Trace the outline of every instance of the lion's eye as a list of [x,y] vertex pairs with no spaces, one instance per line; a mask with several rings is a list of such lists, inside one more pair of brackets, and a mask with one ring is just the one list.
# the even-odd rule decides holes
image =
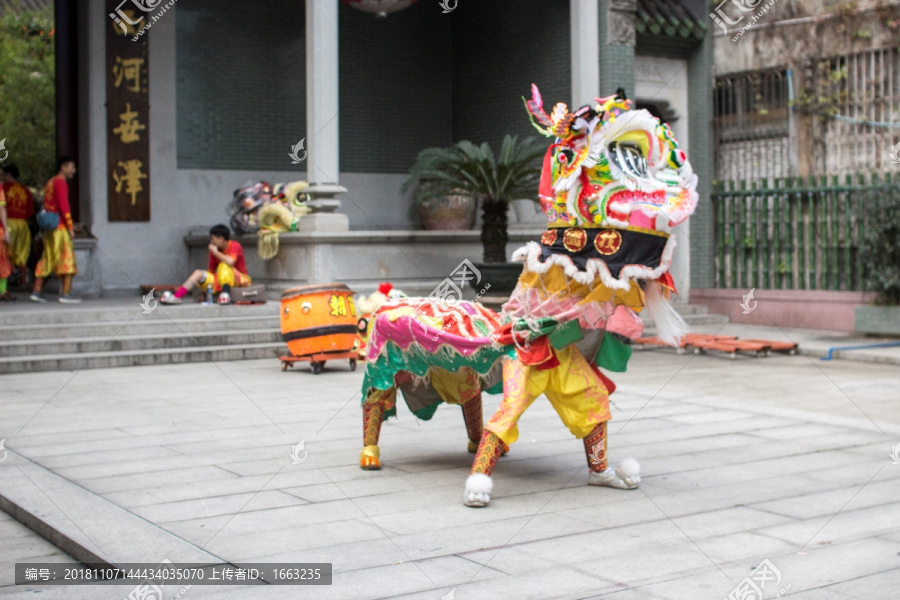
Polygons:
[[614,142],[608,147],[610,161],[614,163],[625,173],[633,177],[639,177],[643,178],[647,177],[647,162],[638,146],[628,143]]

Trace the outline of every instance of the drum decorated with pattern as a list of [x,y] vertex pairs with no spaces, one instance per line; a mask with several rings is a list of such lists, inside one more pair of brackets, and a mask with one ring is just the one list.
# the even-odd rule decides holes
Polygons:
[[352,291],[344,284],[313,284],[286,289],[282,294],[280,316],[282,337],[295,357],[323,353],[340,353],[352,351],[357,344],[358,320]]

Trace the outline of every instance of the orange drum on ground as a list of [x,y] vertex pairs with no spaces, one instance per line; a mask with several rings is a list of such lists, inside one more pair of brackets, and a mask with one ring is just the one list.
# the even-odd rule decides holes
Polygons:
[[342,284],[316,284],[291,288],[283,292],[281,299],[281,327],[282,337],[295,357],[320,353],[341,352],[349,352],[355,348],[358,331],[358,320],[352,292],[348,287]]

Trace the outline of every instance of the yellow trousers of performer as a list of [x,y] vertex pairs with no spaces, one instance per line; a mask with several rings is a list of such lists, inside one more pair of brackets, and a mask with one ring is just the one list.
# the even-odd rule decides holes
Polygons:
[[58,277],[77,274],[77,267],[73,243],[69,231],[63,227],[53,230],[42,231],[44,248],[42,256],[35,269],[35,278],[46,278],[55,273]]
[[515,442],[519,435],[517,424],[520,417],[541,393],[545,394],[563,422],[577,439],[585,438],[599,424],[611,419],[608,392],[587,361],[572,344],[555,353],[561,365],[551,369],[539,370],[534,366],[525,365],[517,360],[507,360],[503,366],[504,397],[497,411],[485,427],[508,445]]
[[445,402],[449,404],[464,404],[477,396],[481,393],[481,385],[475,370],[467,368],[462,369],[457,372],[451,372],[433,366],[429,371],[429,379],[431,384]]
[[9,218],[8,221],[10,237],[9,252],[9,256],[10,260],[14,266],[21,267],[27,265],[31,250],[32,239],[30,230],[26,221],[22,219]]
[[215,292],[219,293],[224,285],[228,285],[232,287],[243,287],[250,286],[252,281],[249,275],[239,272],[224,262],[220,262],[217,267],[216,273],[206,271],[205,276],[200,285],[204,290],[211,281]]

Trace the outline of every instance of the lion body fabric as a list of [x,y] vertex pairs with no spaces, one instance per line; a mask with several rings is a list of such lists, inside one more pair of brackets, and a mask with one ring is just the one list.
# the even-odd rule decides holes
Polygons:
[[[606,421],[610,420],[609,397],[616,385],[601,371],[624,372],[631,354],[631,343],[643,333],[642,311],[648,309],[663,340],[674,345],[687,330],[684,322],[667,302],[675,288],[669,269],[675,246],[674,228],[692,214],[697,204],[697,179],[668,127],[645,110],[632,110],[630,102],[618,96],[597,99],[598,104],[572,113],[561,102],[547,115],[537,87],[532,86],[532,99],[525,104],[537,129],[552,139],[544,159],[539,194],[549,225],[539,241],[530,242],[512,255],[524,265],[516,287],[498,315],[475,302],[446,303],[433,298],[411,299],[381,307],[376,314],[362,391],[363,403],[399,387],[415,415],[428,419],[441,402],[458,403],[478,392],[504,392],[498,410],[485,426],[472,474],[489,476],[500,450],[518,439],[517,419],[543,393],[575,437],[583,438],[596,485],[635,486],[640,476],[606,472]],[[487,494],[470,490],[469,506],[486,506]],[[385,419],[396,410],[393,405],[382,413]],[[416,395],[432,399],[423,405]]]

